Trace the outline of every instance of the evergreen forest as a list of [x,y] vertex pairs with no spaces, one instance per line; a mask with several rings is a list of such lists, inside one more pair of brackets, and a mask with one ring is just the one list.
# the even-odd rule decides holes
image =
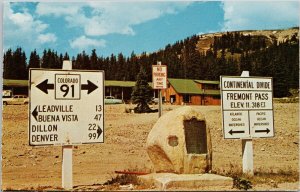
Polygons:
[[9,79],[24,80],[28,79],[28,72],[29,68],[44,68],[61,69],[63,60],[72,60],[73,65],[73,69],[94,70],[105,70],[105,80],[135,81],[141,67],[146,71],[147,81],[152,81],[152,65],[156,65],[158,60],[168,67],[168,78],[180,78],[206,80],[219,80],[220,75],[240,76],[241,72],[245,70],[249,71],[251,76],[258,76],[273,77],[274,97],[284,97],[289,96],[289,89],[299,89],[299,40],[296,33],[289,38],[279,42],[275,37],[270,39],[264,36],[259,36],[245,35],[239,32],[228,32],[218,36],[214,36],[209,48],[205,50],[201,50],[198,43],[204,38],[200,35],[195,35],[165,46],[165,48],[152,53],[143,52],[142,54],[138,55],[133,52],[127,57],[120,53],[116,55],[112,54],[106,57],[97,54],[95,48],[90,54],[83,51],[70,59],[69,53],[58,53],[55,50],[45,49],[40,56],[35,49],[32,51],[28,59],[24,51],[20,46],[14,50],[9,49],[4,53],[3,66],[3,79]]

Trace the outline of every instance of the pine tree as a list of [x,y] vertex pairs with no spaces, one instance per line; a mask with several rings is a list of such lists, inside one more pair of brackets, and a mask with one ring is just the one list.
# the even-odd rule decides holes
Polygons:
[[128,69],[128,71],[130,75],[128,80],[133,81],[137,80],[136,79],[138,67],[138,59],[135,53],[133,52],[132,52],[130,57],[129,59],[128,66],[129,64]]
[[126,63],[124,62],[126,62],[125,58],[122,53],[119,53],[117,57],[117,65],[116,63],[117,67],[116,65],[117,69],[116,67],[115,78],[117,80],[126,80],[125,77],[125,72],[126,74],[125,67]]
[[89,55],[85,53],[85,51],[82,52],[83,58],[83,63],[81,65],[81,69],[87,70],[91,69],[90,61],[89,56]]
[[33,50],[35,51],[31,52],[29,62],[28,69],[31,68],[40,68],[40,58],[35,49]]
[[42,58],[41,59],[41,68],[48,68],[49,59],[46,49],[44,49]]
[[58,66],[60,70],[63,66],[61,65],[63,65],[63,61],[64,61],[62,53],[60,53],[59,56],[59,62],[58,63],[59,65]]
[[28,79],[28,76],[26,60],[26,55],[24,51],[21,50],[23,49],[19,47],[14,51],[13,56],[13,65],[15,66],[14,73],[11,78],[14,79],[18,79],[23,80]]
[[13,54],[11,49],[8,49],[4,55],[3,64],[4,68],[3,66],[3,78],[6,79],[10,79],[14,78],[12,76],[14,72],[15,68],[13,65],[14,64],[13,61]]
[[136,113],[139,113],[152,112],[152,111],[148,105],[148,101],[149,103],[152,99],[152,89],[148,83],[146,79],[147,79],[147,75],[143,67],[142,68],[141,66],[140,71],[137,76],[137,80],[135,86],[131,95],[131,98],[134,104],[137,104],[137,107],[134,109]]
[[97,61],[98,57],[97,56],[96,49],[94,49],[93,48],[92,53],[90,57],[90,63],[91,69],[97,69]]
[[63,58],[63,60],[69,60],[70,58],[67,52],[65,52],[65,54]]
[[80,53],[78,54],[77,55],[77,56],[74,62],[73,68],[76,69],[82,69],[80,68],[81,66],[82,61],[83,63],[83,58],[81,53]]

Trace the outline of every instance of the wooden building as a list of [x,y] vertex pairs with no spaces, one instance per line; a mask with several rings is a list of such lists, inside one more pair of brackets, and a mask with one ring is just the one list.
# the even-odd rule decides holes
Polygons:
[[28,81],[26,80],[15,80],[7,79],[3,79],[3,90],[9,90],[15,95],[19,94],[28,95]]
[[[168,78],[168,89],[162,90],[163,102],[168,103],[179,105],[185,104],[196,105],[220,105],[220,98],[219,81],[191,80],[193,79],[176,79]],[[123,81],[105,80],[105,96],[114,96],[115,98],[124,100],[125,102],[129,102],[131,98],[131,94],[136,82],[132,81]],[[3,90],[12,90],[13,94],[23,94],[28,95],[28,80],[15,80],[3,79]],[[153,90],[153,97],[157,98],[158,96],[157,90]],[[152,82],[148,84],[152,87]]]
[[135,82],[133,81],[120,81],[110,80],[106,80],[105,83],[105,96],[113,96],[118,99],[121,99],[125,101],[129,101],[131,98],[131,94],[133,90],[134,85],[135,87]]
[[191,105],[220,105],[221,101],[220,96],[219,81],[194,80],[192,79],[177,79],[169,78],[168,81],[168,88],[164,90],[162,90],[163,102],[173,104],[180,105],[186,104]]
[[[114,96],[115,98],[124,100],[126,102],[130,101],[133,88],[134,87],[136,82],[134,81],[121,81],[109,80],[105,80],[105,96]],[[28,95],[28,80],[19,80],[3,79],[3,90],[11,90],[13,94],[13,95],[20,94]],[[157,92],[155,95],[156,90],[153,90],[153,96],[157,95]],[[152,83],[149,83],[150,86],[152,86]]]

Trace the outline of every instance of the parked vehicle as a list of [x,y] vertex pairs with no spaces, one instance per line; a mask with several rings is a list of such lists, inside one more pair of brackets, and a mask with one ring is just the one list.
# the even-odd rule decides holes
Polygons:
[[14,95],[13,94],[12,90],[3,90],[2,94],[2,98],[10,98]]
[[151,101],[150,100],[149,104],[158,104],[159,102],[159,98],[155,98],[153,97]]
[[29,98],[25,95],[15,95],[12,97],[5,98],[7,97],[2,98],[3,105],[7,105],[22,104],[28,104],[29,102]]
[[115,97],[111,96],[106,96],[104,100],[104,103],[107,104],[121,104],[124,102],[120,99],[116,99]]

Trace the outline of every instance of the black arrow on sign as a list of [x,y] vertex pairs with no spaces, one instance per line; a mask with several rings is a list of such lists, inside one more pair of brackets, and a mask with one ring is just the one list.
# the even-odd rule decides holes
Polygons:
[[37,121],[38,112],[37,111],[37,105],[36,107],[32,113],[32,114],[36,121]]
[[48,89],[54,89],[54,84],[48,84],[48,79],[45,80],[39,84],[35,86],[45,93],[48,94]]
[[103,132],[99,125],[98,124],[97,135],[98,133],[97,139],[98,139],[102,132]]
[[94,91],[94,90],[98,88],[98,86],[97,86],[93,83],[91,81],[87,80],[87,83],[89,84],[82,84],[81,87],[82,90],[88,90],[88,94],[89,94]]
[[233,131],[232,128],[229,132],[231,135],[237,133],[245,133],[245,131]]
[[262,132],[266,132],[267,134],[271,131],[267,128],[266,130],[255,130],[256,133]]

